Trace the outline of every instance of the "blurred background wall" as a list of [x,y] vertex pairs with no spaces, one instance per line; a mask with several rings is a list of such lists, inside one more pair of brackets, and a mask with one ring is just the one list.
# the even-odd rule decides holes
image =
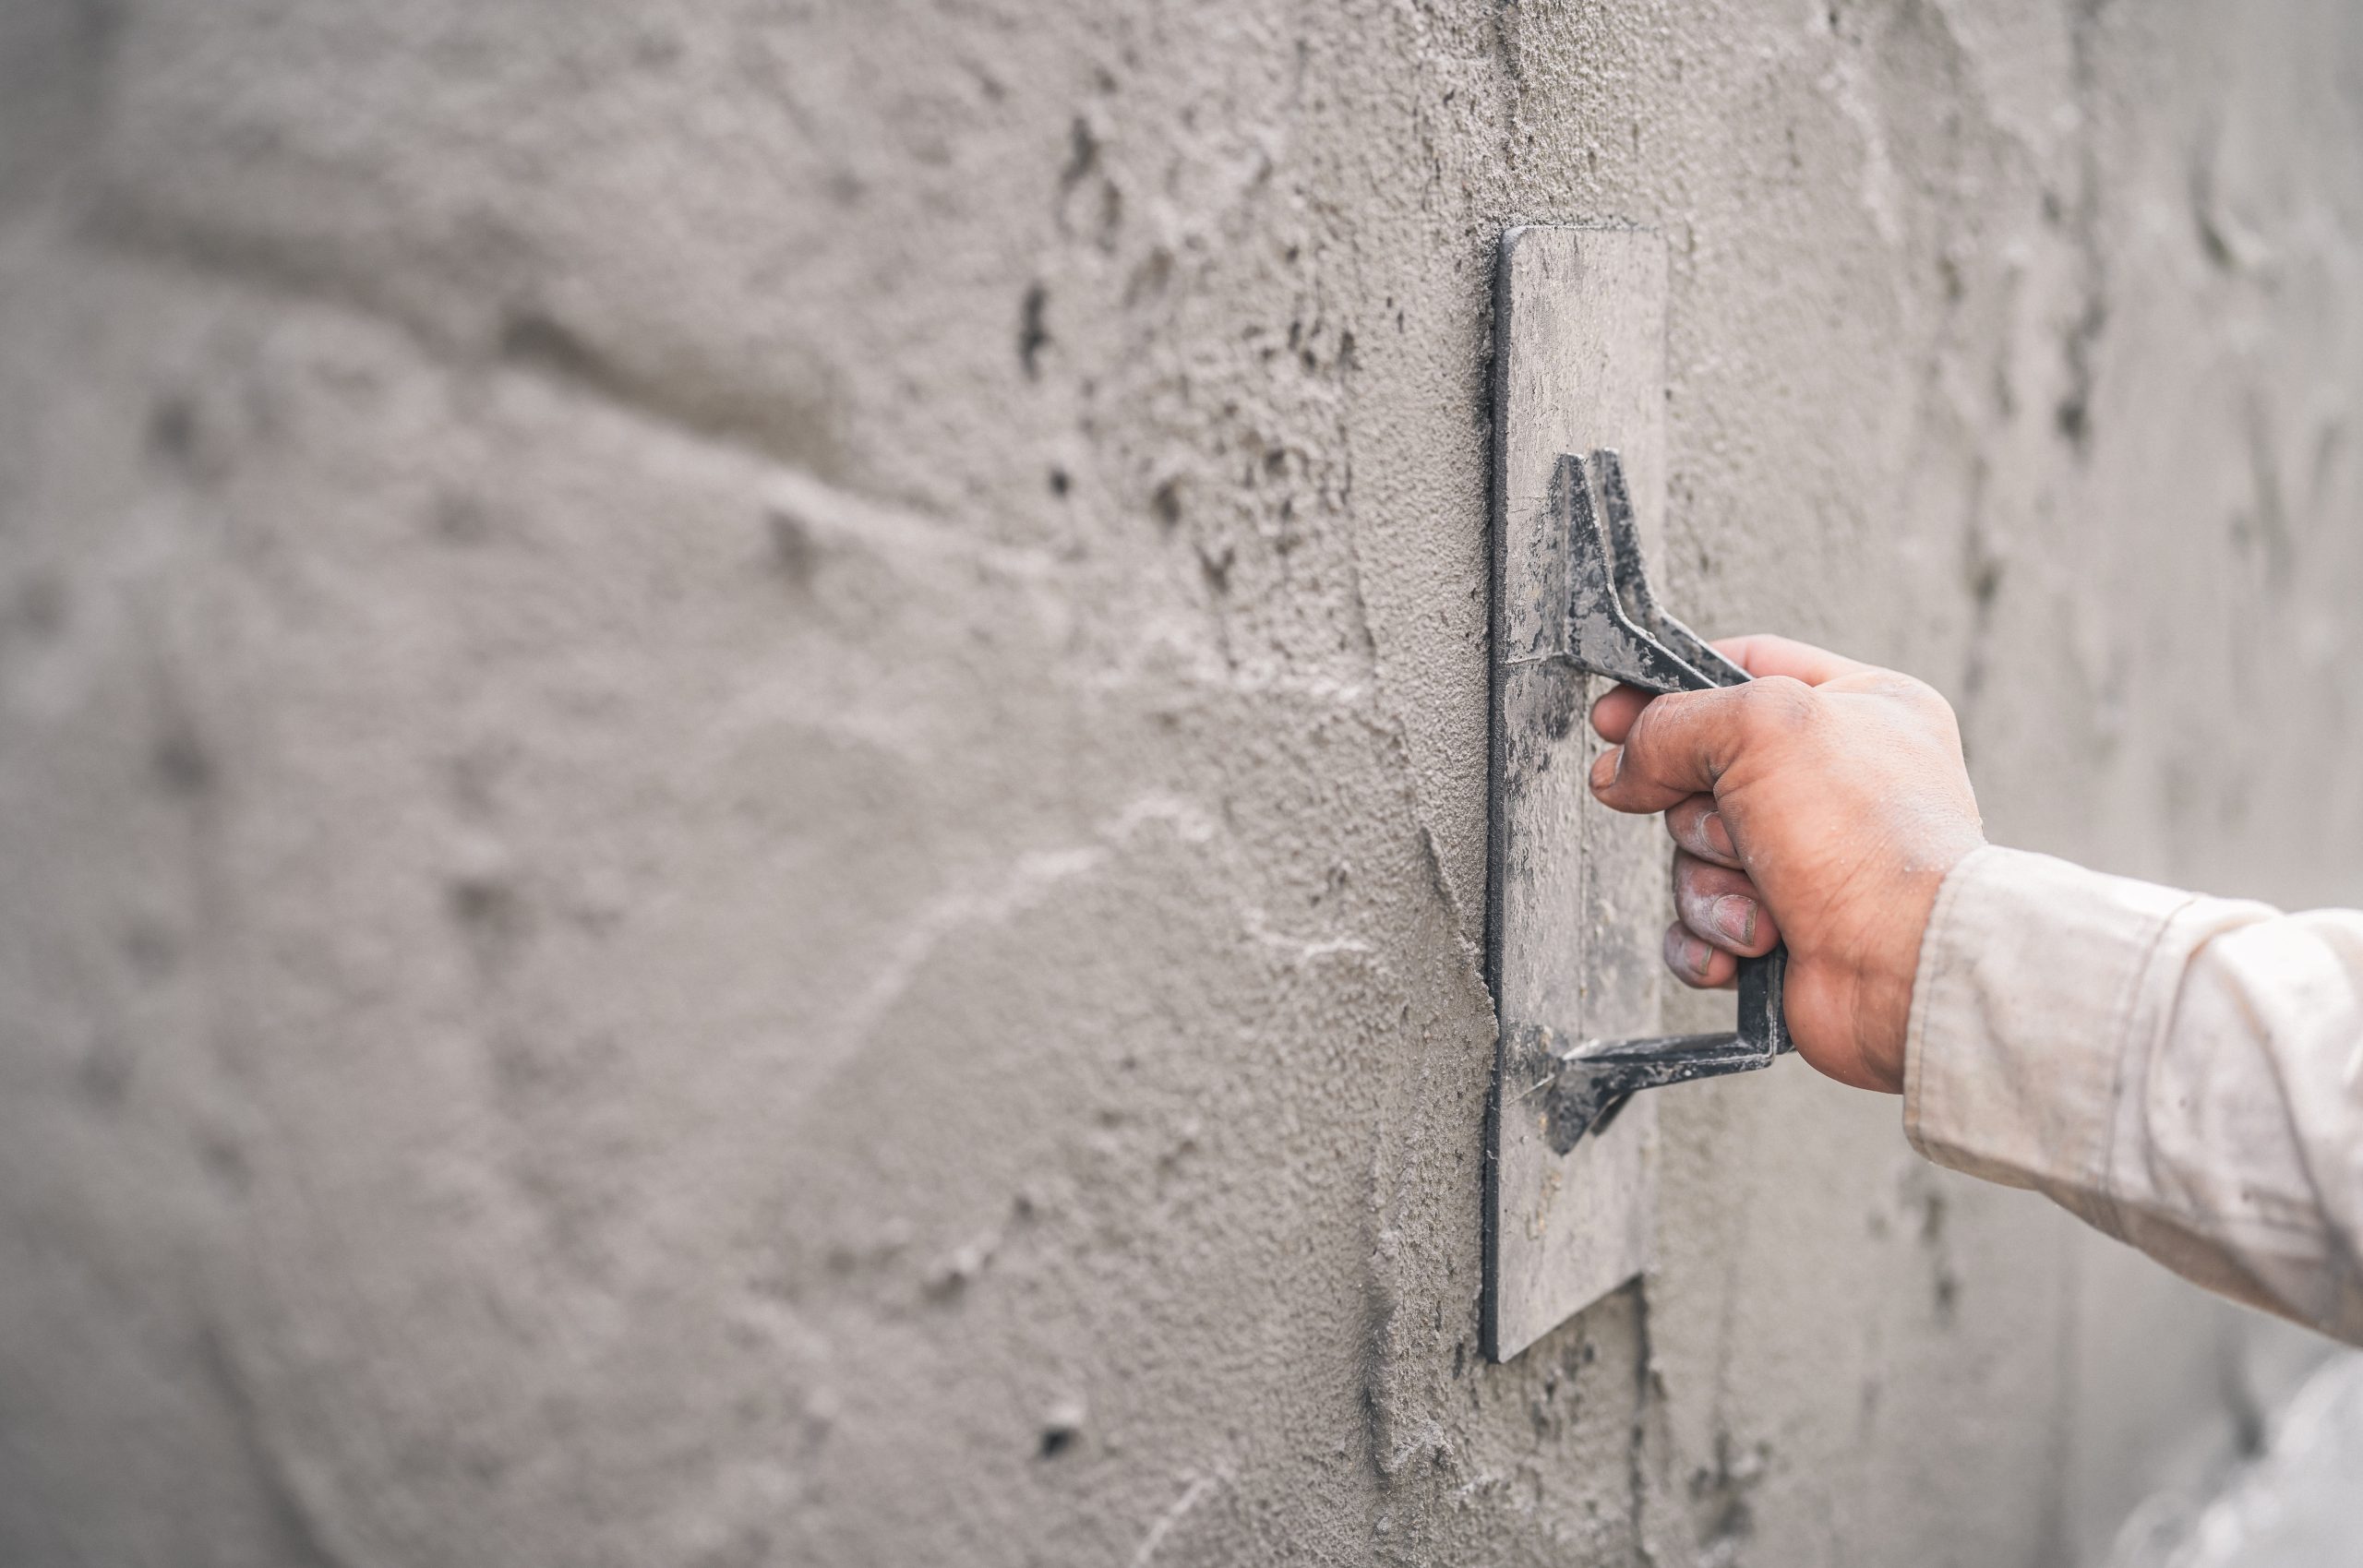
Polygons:
[[1959,704],[1993,835],[2129,872],[2295,903],[2363,900],[2363,12],[2348,5],[1938,0],[1603,5],[1503,0],[8,0],[0,6],[0,1558],[12,1564],[2075,1563],[2099,1562],[2137,1504],[2201,1490],[2261,1436],[2321,1345],[2208,1299],[2028,1197],[1956,1181],[1906,1150],[1895,1107],[1805,1071],[1663,1092],[1661,1267],[1499,1369],[1476,1358],[1481,1131],[1493,1040],[1483,941],[1488,288],[1496,234],[1520,219],[1650,224],[1673,257],[1667,596],[1716,632],[1775,627],[1927,676]]

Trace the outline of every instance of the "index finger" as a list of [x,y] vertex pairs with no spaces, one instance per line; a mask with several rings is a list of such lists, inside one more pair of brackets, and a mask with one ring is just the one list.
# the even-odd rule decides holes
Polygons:
[[1798,640],[1772,634],[1754,634],[1715,640],[1714,647],[1754,676],[1789,676],[1808,685],[1819,685],[1831,680],[1873,670],[1873,666]]
[[1644,706],[1652,700],[1653,694],[1629,685],[1619,684],[1594,703],[1590,717],[1594,729],[1604,739],[1613,744],[1622,743]]
[[[1715,640],[1711,645],[1755,677],[1787,676],[1813,686],[1878,668],[1793,639],[1771,634],[1752,634]],[[1611,744],[1621,744],[1653,694],[1621,683],[1595,702],[1590,717],[1595,731]]]
[[1597,799],[1614,809],[1639,814],[1661,811],[1694,795],[1711,793],[1733,755],[1745,742],[1750,710],[1761,706],[1775,688],[1810,702],[1799,682],[1777,682],[1767,685],[1753,682],[1737,687],[1673,694],[1652,700],[1635,720],[1622,745],[1610,748],[1594,760],[1589,782]]

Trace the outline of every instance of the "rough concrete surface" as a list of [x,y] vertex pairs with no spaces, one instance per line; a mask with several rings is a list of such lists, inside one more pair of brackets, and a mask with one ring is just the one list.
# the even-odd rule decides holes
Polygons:
[[2363,12],[2349,5],[1952,0],[1577,5],[1535,0],[6,0],[0,23],[0,1560],[14,1564],[2069,1563],[2099,1560],[2139,1500],[2253,1448],[2318,1347],[2196,1293],[2020,1193],[1978,1190],[1918,1163],[1889,1102],[1821,1084],[1804,1068],[1664,1092],[1660,1268],[1500,1369],[1475,1358],[1481,1125],[1493,1042],[1483,940],[1487,291],[1496,234],[1517,220],[1652,224],[1673,256],[1666,596],[1711,631],[1779,627],[1926,674],[1960,703],[1994,835],[2129,871],[2297,903],[2363,901]]

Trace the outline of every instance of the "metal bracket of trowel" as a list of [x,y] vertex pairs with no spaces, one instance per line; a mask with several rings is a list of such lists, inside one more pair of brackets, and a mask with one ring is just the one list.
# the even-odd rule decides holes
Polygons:
[[1502,1361],[1649,1264],[1655,1107],[1633,1097],[1642,1089],[1767,1066],[1789,1047],[1782,1013],[1783,953],[1742,964],[1739,1028],[1727,1034],[1655,1036],[1664,840],[1653,825],[1611,814],[1589,800],[1589,702],[1617,680],[1661,693],[1735,684],[1749,677],[1661,608],[1645,575],[1640,539],[1663,497],[1665,258],[1661,240],[1647,232],[1525,227],[1505,233],[1499,257],[1495,305],[1494,643],[1488,962],[1500,1024],[1488,1165],[1483,1330],[1486,1353]]

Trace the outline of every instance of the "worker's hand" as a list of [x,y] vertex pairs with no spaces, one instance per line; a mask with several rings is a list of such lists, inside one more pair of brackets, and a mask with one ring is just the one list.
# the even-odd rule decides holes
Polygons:
[[1694,987],[1731,986],[1738,955],[1757,956],[1787,940],[1786,1016],[1799,1052],[1819,1071],[1850,1085],[1901,1092],[1910,1004],[1921,939],[1941,881],[1956,862],[1985,841],[1953,713],[1942,696],[1920,681],[1781,638],[1756,635],[1716,644],[1757,678],[1745,686],[1655,698],[1621,686],[1595,704],[1593,724],[1613,746],[1595,761],[1591,785],[1602,803],[1627,812],[1664,812],[1674,844],[1673,886],[1678,919],[1666,935],[1667,964]]

